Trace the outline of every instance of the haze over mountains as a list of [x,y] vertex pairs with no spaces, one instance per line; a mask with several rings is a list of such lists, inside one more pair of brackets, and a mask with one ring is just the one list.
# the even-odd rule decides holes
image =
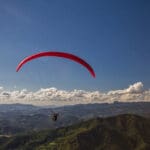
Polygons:
[[[30,131],[38,131],[43,129],[56,128],[64,126],[66,126],[86,120],[97,117],[103,117],[114,116],[120,114],[135,114],[140,115],[145,117],[149,117],[150,115],[150,103],[148,102],[128,103],[124,103],[116,102],[112,104],[103,103],[105,104],[89,104],[60,107],[54,108],[56,107],[38,107],[30,105],[14,104],[7,104],[9,105],[4,104],[0,105],[0,134],[3,135],[9,135]],[[57,122],[55,124],[51,119],[51,115],[54,113],[52,112],[56,112],[60,114],[60,115]]]

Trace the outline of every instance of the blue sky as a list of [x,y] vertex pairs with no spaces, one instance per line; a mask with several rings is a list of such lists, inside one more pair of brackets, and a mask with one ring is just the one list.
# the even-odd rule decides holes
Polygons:
[[[140,81],[143,83],[145,88],[150,88],[150,22],[150,1],[146,0],[72,0],[12,0],[1,0],[0,3],[0,86],[8,88],[19,88],[36,89],[50,87],[55,87],[59,89],[63,89],[70,90],[74,89],[97,90],[107,91],[113,89],[118,89],[126,87],[130,84]],[[20,72],[16,73],[15,70],[18,63],[25,57],[38,52],[54,50],[72,53],[84,59],[93,66],[96,73],[96,79],[92,78],[85,68],[75,63],[58,58],[42,58],[33,61],[24,66]]]

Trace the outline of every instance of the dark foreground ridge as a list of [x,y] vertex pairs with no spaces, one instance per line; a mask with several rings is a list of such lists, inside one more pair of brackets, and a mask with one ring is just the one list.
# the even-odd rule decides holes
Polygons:
[[150,119],[135,115],[126,114],[120,115],[114,117],[102,118],[97,118],[93,119],[74,125],[68,127],[60,128],[53,130],[46,130],[38,132],[34,132],[26,134],[18,135],[10,137],[0,137],[0,149],[3,150],[150,150]]

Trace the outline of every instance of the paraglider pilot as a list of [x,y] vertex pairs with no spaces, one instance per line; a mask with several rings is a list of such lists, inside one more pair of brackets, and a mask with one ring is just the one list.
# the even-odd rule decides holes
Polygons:
[[53,115],[52,113],[52,119],[53,121],[57,121],[59,114],[58,113],[54,113]]

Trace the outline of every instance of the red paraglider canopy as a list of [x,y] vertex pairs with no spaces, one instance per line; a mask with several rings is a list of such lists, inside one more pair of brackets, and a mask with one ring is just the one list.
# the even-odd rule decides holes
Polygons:
[[95,77],[95,73],[92,67],[85,61],[77,56],[76,56],[72,54],[63,52],[50,51],[48,52],[42,52],[35,54],[32,55],[27,57],[20,62],[16,69],[17,73],[23,65],[29,61],[30,61],[37,58],[42,57],[49,56],[62,57],[68,59],[69,59],[78,63],[84,66],[90,73],[93,77]]

